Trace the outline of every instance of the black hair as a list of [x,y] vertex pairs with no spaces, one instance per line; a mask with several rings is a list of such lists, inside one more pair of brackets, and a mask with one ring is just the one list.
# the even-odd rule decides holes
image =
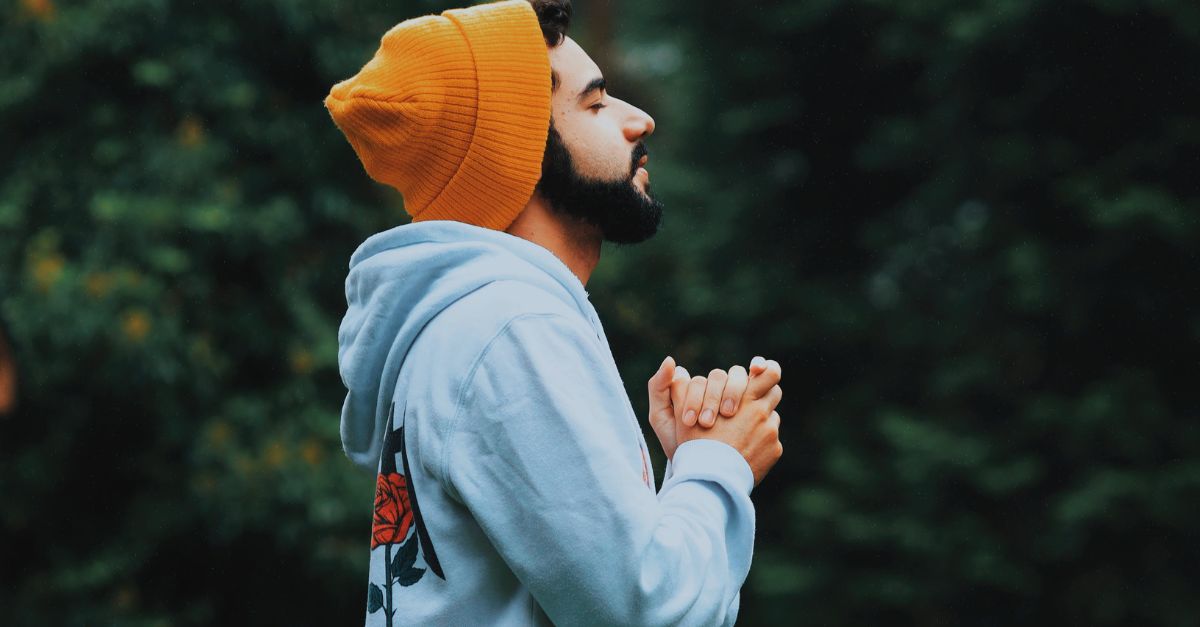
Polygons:
[[552,48],[561,44],[566,34],[572,15],[572,6],[570,0],[529,0],[537,16],[547,46]]
[[[550,49],[562,44],[572,16],[572,6],[570,0],[528,0],[532,6],[538,18],[545,42]],[[556,91],[559,85],[559,77],[552,69],[551,76],[551,91]]]

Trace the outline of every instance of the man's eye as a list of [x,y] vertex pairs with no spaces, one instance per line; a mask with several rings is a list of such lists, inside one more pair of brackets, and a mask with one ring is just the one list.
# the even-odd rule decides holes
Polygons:
[[607,106],[602,102],[597,102],[597,103],[589,107],[590,109],[594,110],[598,110],[603,108]]

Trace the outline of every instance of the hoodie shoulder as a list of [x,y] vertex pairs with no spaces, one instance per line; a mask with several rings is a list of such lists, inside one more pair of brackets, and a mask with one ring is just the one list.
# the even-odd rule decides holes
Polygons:
[[515,280],[498,280],[489,283],[464,296],[445,309],[431,322],[429,330],[439,335],[445,333],[461,342],[477,345],[481,348],[494,334],[515,318],[529,314],[556,314],[575,319],[582,319],[580,312],[556,295],[538,286]]

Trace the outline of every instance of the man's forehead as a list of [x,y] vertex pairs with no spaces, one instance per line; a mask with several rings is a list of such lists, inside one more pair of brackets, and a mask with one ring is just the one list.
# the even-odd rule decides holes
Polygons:
[[563,42],[549,51],[550,56],[551,68],[558,76],[561,83],[560,89],[565,90],[568,95],[576,94],[594,79],[602,76],[600,69],[585,51],[571,37],[564,37]]

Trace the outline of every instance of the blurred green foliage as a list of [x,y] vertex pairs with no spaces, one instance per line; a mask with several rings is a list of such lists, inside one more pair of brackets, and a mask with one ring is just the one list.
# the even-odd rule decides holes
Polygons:
[[[1200,280],[1200,6],[1189,0],[966,1],[579,2],[572,32],[599,60],[614,93],[654,114],[659,127],[650,143],[654,188],[669,206],[663,232],[640,247],[609,248],[589,285],[636,408],[645,409],[645,380],[667,353],[698,374],[764,354],[784,365],[784,460],[755,492],[760,520],[754,566],[744,592],[742,624],[1006,625],[1031,622],[1100,625],[1195,624],[1200,488]],[[330,86],[362,66],[392,23],[455,3],[314,0],[218,2],[20,0],[0,13],[0,313],[10,325],[23,376],[21,411],[0,422],[0,622],[7,624],[356,624],[364,614],[372,483],[342,457],[336,428],[342,395],[335,354],[346,262],[362,238],[405,220],[399,195],[370,181],[320,103]]]

